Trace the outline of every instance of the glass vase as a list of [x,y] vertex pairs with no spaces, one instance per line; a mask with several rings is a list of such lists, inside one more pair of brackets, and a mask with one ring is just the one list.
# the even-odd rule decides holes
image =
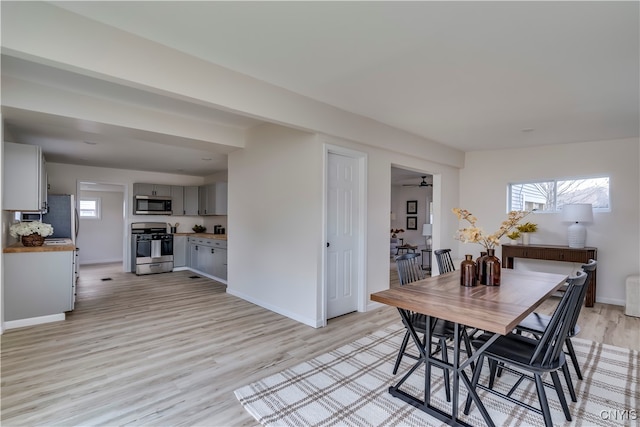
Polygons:
[[482,284],[484,284],[484,276],[485,266],[484,262],[485,262],[487,256],[487,252],[485,251],[481,251],[480,255],[481,256],[477,258],[476,263],[476,279],[477,283]]
[[495,249],[487,249],[487,256],[485,260],[485,271],[484,278],[485,276],[484,284],[488,286],[500,286],[500,277],[501,269],[500,262],[499,258],[495,256]]
[[476,264],[473,260],[471,254],[465,255],[465,260],[461,262],[460,268],[461,272],[460,277],[460,286],[471,287],[476,286],[477,282],[476,277]]

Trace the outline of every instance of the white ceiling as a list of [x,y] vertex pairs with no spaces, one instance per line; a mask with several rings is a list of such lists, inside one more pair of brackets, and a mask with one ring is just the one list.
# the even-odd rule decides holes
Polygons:
[[[638,2],[154,2],[74,2],[52,2],[60,7],[292,91],[465,151],[635,137],[639,135],[639,85],[640,63]],[[66,162],[75,157],[61,141],[70,138],[77,142],[88,138],[68,123],[39,124],[15,112],[2,112],[7,122],[32,139],[49,143]],[[110,89],[120,96],[136,97],[136,102],[162,102],[168,110],[182,108],[197,116],[211,114],[202,107],[151,99],[148,93]],[[215,120],[245,129],[259,122],[220,112]],[[191,170],[192,161],[170,168],[198,175],[213,170],[206,166]],[[122,160],[122,168],[130,165],[108,150],[99,155],[105,165]],[[154,143],[158,135],[134,135],[143,153],[147,137]],[[161,144],[158,157],[176,156],[170,146]],[[130,144],[132,136],[118,131],[116,144]],[[105,85],[87,78],[76,81],[72,84]],[[104,140],[111,139],[112,129],[102,129]],[[207,154],[194,149],[193,158],[202,158]],[[225,162],[213,153],[211,162]],[[138,170],[148,163],[137,160]]]

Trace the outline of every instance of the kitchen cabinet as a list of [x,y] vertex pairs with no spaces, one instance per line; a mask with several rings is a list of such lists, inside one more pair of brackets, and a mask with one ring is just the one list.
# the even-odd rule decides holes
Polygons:
[[75,276],[74,269],[75,251],[57,251],[55,252],[38,252],[4,253],[4,311],[5,321],[19,320],[58,314],[73,310],[75,286]]
[[197,255],[198,259],[197,264],[198,262],[199,271],[207,275],[212,275],[213,271],[213,249],[207,245],[199,244],[197,250],[198,248]]
[[172,216],[180,216],[184,215],[184,186],[171,186],[170,190],[172,202]]
[[198,216],[199,198],[199,190],[198,186],[184,186],[184,215],[193,216]]
[[133,185],[134,195],[160,196],[165,197],[171,197],[171,185],[164,185],[144,183],[134,183]]
[[174,264],[174,268],[179,267],[183,267],[187,266],[187,236],[175,236],[174,234],[173,238]]
[[226,248],[213,248],[213,256],[212,275],[226,281],[227,277],[227,252]]
[[47,185],[46,164],[41,147],[32,145],[4,142],[4,174],[3,209],[18,211],[44,211],[47,206]]
[[227,202],[228,184],[225,182],[218,182],[205,185],[199,187],[199,214],[207,216],[210,215],[227,215]]
[[190,238],[189,240],[188,249],[189,253],[188,258],[188,267],[193,270],[196,271],[200,271],[199,265],[198,262],[198,244],[194,242],[192,242]]
[[216,215],[227,215],[228,197],[228,182],[219,182],[214,184],[216,188],[215,197],[215,208],[214,210]]
[[208,184],[199,187],[199,215],[214,215],[215,209],[215,184]]
[[215,279],[226,281],[227,277],[227,242],[219,239],[212,239],[193,237],[189,237],[189,251],[190,255],[189,266],[192,270]]

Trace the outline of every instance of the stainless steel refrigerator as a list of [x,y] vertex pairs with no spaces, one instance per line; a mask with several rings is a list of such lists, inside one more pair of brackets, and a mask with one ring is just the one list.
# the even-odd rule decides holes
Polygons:
[[50,195],[47,196],[48,209],[47,213],[42,215],[42,222],[53,225],[53,234],[47,237],[46,240],[59,239],[71,239],[76,246],[74,260],[74,266],[75,278],[74,285],[72,310],[75,304],[76,290],[75,285],[79,277],[79,249],[76,242],[79,230],[79,215],[75,203],[75,199],[74,195]]
[[79,229],[78,213],[75,204],[75,199],[74,195],[53,195],[49,194],[47,198],[48,206],[48,212],[42,216],[42,222],[53,225],[53,234],[47,237],[50,239],[55,238],[66,238],[71,239],[75,244]]

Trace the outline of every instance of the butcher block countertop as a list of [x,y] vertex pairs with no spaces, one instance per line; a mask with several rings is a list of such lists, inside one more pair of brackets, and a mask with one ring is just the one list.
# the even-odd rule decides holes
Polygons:
[[27,247],[23,246],[21,242],[15,243],[3,249],[3,253],[21,253],[44,252],[74,251],[75,251],[76,247],[73,243],[71,239],[65,239],[64,243],[54,243],[56,244],[48,243],[45,239],[45,243],[43,246],[31,247]]
[[214,239],[227,240],[227,235],[225,234],[202,233],[189,232],[179,232],[175,233],[172,233],[176,236],[181,236],[194,237],[205,238]]

